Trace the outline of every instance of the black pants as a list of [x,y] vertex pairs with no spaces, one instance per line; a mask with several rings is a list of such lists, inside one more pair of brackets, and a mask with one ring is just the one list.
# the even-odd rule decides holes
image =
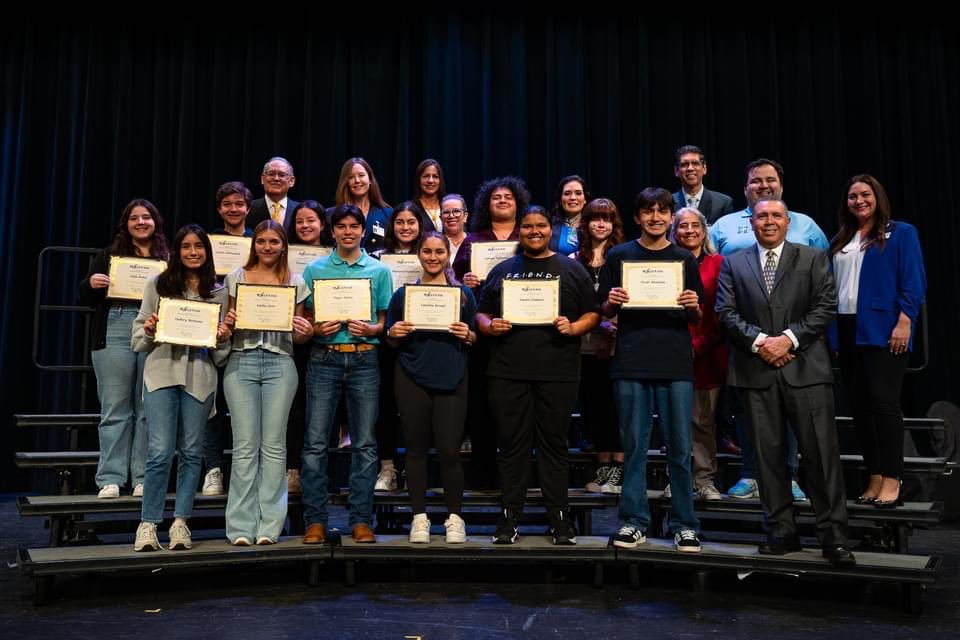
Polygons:
[[470,437],[472,450],[470,456],[467,480],[472,489],[495,489],[497,485],[497,443],[496,432],[489,406],[493,396],[488,393],[486,372],[490,356],[490,339],[479,335],[478,342],[472,347],[468,361],[469,382],[468,387],[468,410],[466,427],[467,433]]
[[396,457],[399,438],[398,410],[393,389],[394,385],[394,368],[397,357],[396,351],[391,348],[378,348],[380,380],[379,409],[375,432],[379,460],[394,460]]
[[499,450],[498,461],[503,506],[516,514],[522,511],[528,488],[531,450],[535,447],[538,477],[548,511],[568,510],[569,462],[567,437],[571,412],[576,405],[578,382],[551,382],[516,380],[488,377],[488,387],[490,394],[490,409],[497,426]]
[[453,392],[442,392],[423,388],[411,380],[399,361],[395,364],[394,389],[406,445],[406,464],[407,482],[413,514],[426,513],[425,493],[427,488],[427,466],[431,435],[440,460],[441,475],[447,509],[450,514],[460,514],[464,486],[464,477],[459,453],[462,440],[467,407],[467,375]]
[[300,470],[302,463],[302,453],[304,440],[306,413],[306,368],[312,347],[311,342],[303,345],[294,345],[294,357],[299,383],[289,415],[286,434],[287,452],[286,468]]
[[902,384],[908,359],[908,353],[893,354],[886,347],[856,346],[856,315],[839,315],[838,319],[839,337],[839,359],[843,381],[852,408],[856,434],[868,474],[894,478],[902,478],[904,429],[900,400]]
[[611,360],[598,358],[592,355],[581,355],[581,379],[579,385],[580,410],[584,429],[591,437],[598,452],[622,452],[620,441],[619,425],[613,393],[613,386],[610,378]]

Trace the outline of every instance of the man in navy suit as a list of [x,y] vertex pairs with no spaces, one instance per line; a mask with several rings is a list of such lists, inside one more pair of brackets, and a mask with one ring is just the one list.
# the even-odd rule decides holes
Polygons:
[[837,291],[826,254],[814,248],[784,241],[790,221],[787,206],[781,199],[760,199],[752,208],[751,223],[757,243],[724,259],[718,282],[716,309],[720,321],[730,338],[728,385],[739,389],[756,451],[760,475],[759,492],[767,519],[768,540],[758,548],[761,554],[779,555],[801,550],[793,515],[790,472],[784,462],[787,450],[787,420],[794,429],[803,461],[803,471],[816,519],[815,529],[825,557],[836,565],[851,566],[856,562],[848,547],[845,493],[835,423],[831,363],[824,335],[837,313]]
[[685,207],[692,207],[703,213],[707,220],[708,224],[712,224],[722,216],[733,211],[732,198],[722,193],[706,189],[703,184],[703,179],[707,172],[707,166],[704,153],[699,147],[691,145],[683,145],[675,153],[675,165],[674,172],[681,182],[681,189],[673,194],[676,212]]
[[264,189],[265,196],[252,202],[247,220],[247,226],[253,230],[263,220],[272,219],[282,225],[289,238],[293,222],[294,215],[299,202],[288,198],[288,192],[294,185],[296,180],[292,164],[283,157],[272,157],[264,166],[261,177],[261,183]]

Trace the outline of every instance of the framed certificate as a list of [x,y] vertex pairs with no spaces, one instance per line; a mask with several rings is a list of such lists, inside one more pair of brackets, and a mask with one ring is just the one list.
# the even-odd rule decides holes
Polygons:
[[518,241],[493,241],[491,242],[476,242],[471,244],[470,270],[481,280],[486,280],[490,270],[498,264],[512,257],[517,254]]
[[560,280],[556,279],[506,279],[502,281],[502,318],[516,325],[552,325],[554,321],[560,314]]
[[333,249],[329,247],[297,244],[288,246],[288,269],[291,273],[302,275],[307,265],[321,257],[327,257],[332,253]]
[[212,245],[214,265],[216,274],[221,276],[229,273],[246,264],[249,257],[252,242],[252,238],[232,235],[214,234],[209,236]]
[[461,291],[459,287],[442,285],[406,285],[404,299],[404,320],[412,323],[417,330],[448,331],[451,324],[460,321],[461,299]]
[[313,281],[314,322],[318,323],[326,321],[347,321],[353,319],[369,321],[373,315],[372,302],[371,279],[366,278],[356,279],[326,279]]
[[236,329],[263,331],[292,332],[293,326],[293,319],[296,303],[296,287],[290,286],[266,285],[238,283],[236,301]]
[[622,305],[622,309],[679,309],[683,306],[677,303],[677,299],[683,290],[684,278],[682,261],[623,261],[622,266],[621,281],[630,298],[629,302]]
[[162,260],[144,258],[111,256],[109,272],[110,283],[106,294],[109,299],[141,300],[147,281],[165,270],[167,263]]
[[414,283],[421,278],[423,271],[419,259],[416,254],[381,254],[380,259],[381,263],[388,267],[391,272],[394,292],[404,285]]
[[216,348],[217,332],[220,319],[221,305],[217,303],[171,298],[160,298],[155,340],[159,342],[195,347]]

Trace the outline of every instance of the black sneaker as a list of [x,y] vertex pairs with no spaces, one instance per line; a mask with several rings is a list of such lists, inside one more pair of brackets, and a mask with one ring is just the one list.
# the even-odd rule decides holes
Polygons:
[[627,524],[621,527],[617,533],[612,537],[612,545],[621,548],[634,548],[646,542],[645,531],[636,526]]
[[575,545],[577,541],[575,528],[568,512],[562,511],[557,511],[551,517],[551,525],[549,531],[551,537],[554,545]]
[[697,533],[690,529],[685,529],[675,533],[675,544],[677,551],[691,553],[697,553],[701,551],[701,544]]
[[504,508],[503,510],[492,538],[492,544],[515,544],[519,538],[519,535],[516,520],[516,515]]

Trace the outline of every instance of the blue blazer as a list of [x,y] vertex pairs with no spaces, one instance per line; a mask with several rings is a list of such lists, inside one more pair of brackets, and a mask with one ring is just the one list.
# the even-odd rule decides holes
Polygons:
[[[911,349],[918,316],[925,299],[926,281],[924,266],[918,235],[915,227],[905,222],[892,220],[888,223],[885,246],[882,251],[875,244],[866,249],[860,273],[856,315],[856,344],[887,347],[892,331],[898,320],[901,311],[911,319],[911,335],[909,347]],[[831,345],[836,349],[837,343],[836,324],[830,330]]]

